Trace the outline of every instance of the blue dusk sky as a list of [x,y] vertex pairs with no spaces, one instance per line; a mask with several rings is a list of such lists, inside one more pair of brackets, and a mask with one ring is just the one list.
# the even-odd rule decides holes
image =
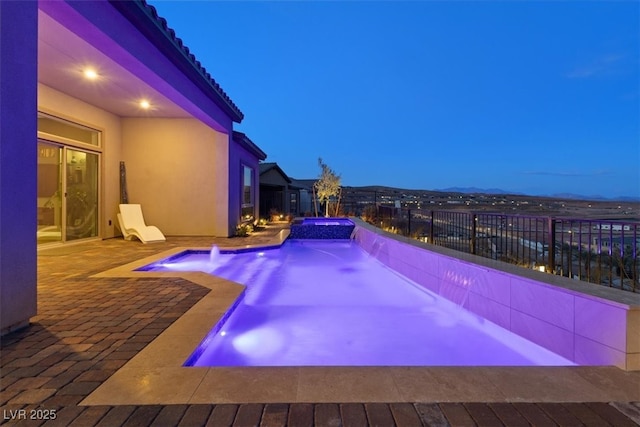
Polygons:
[[269,162],[277,162],[290,177],[301,179],[319,176],[318,156],[341,175],[343,186],[382,185],[413,189],[441,189],[451,187],[497,188],[530,194],[570,193],[611,197],[640,195],[640,3],[635,1],[450,1],[150,1],[245,115],[243,122],[235,125],[267,153]]

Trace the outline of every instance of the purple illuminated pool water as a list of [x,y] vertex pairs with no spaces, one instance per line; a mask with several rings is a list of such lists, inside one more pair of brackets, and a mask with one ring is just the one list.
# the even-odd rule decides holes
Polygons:
[[153,270],[201,270],[247,285],[244,297],[223,324],[216,325],[186,364],[194,366],[425,366],[452,365],[573,365],[570,361],[520,337],[426,290],[386,267],[352,242],[288,241],[279,249],[235,254],[195,254],[155,266]]

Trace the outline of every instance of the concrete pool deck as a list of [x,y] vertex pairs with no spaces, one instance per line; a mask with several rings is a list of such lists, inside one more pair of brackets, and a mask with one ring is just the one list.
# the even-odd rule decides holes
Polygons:
[[103,425],[151,424],[164,425],[205,425],[208,419],[214,425],[322,425],[338,418],[345,426],[349,420],[367,420],[368,424],[415,425],[434,423],[444,425],[514,425],[519,420],[525,423],[565,423],[635,425],[640,418],[640,372],[626,372],[614,367],[459,367],[388,367],[182,368],[182,364],[243,287],[198,272],[171,278],[167,273],[131,272],[132,266],[145,264],[186,247],[226,247],[250,244],[263,245],[279,240],[280,227],[270,227],[245,239],[169,237],[167,242],[147,245],[115,239],[42,250],[38,257],[38,283],[39,313],[30,327],[2,337],[0,405],[7,421],[20,410],[56,410],[57,418],[52,424]]

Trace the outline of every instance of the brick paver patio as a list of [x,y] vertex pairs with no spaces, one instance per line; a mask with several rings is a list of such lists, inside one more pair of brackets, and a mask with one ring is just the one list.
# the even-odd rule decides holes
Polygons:
[[[367,425],[390,426],[448,426],[553,425],[634,426],[640,418],[640,402],[538,403],[448,403],[426,402],[391,403],[298,403],[114,406],[82,406],[78,404],[205,295],[209,290],[180,278],[147,278],[133,279],[91,278],[93,274],[175,247],[236,246],[240,239],[170,237],[167,242],[149,245],[117,239],[92,242],[42,251],[38,257],[38,313],[30,327],[4,336],[0,343],[0,424],[63,426],[259,426],[360,426]],[[269,228],[240,242],[261,243],[271,238],[278,229]],[[56,419],[44,420],[53,415]]]

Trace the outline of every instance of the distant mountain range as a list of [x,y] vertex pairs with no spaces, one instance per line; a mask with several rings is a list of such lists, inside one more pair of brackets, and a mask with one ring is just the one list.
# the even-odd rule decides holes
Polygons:
[[[640,197],[623,196],[617,197],[606,197],[598,195],[583,195],[571,193],[554,193],[556,194],[538,195],[540,197],[546,197],[563,199],[582,200],[594,200],[625,201],[636,202],[640,201]],[[496,188],[484,189],[473,187],[449,187],[449,188],[434,190],[441,192],[450,192],[470,194],[474,193],[487,194],[498,194],[521,195],[528,195],[524,193],[511,192]]]

